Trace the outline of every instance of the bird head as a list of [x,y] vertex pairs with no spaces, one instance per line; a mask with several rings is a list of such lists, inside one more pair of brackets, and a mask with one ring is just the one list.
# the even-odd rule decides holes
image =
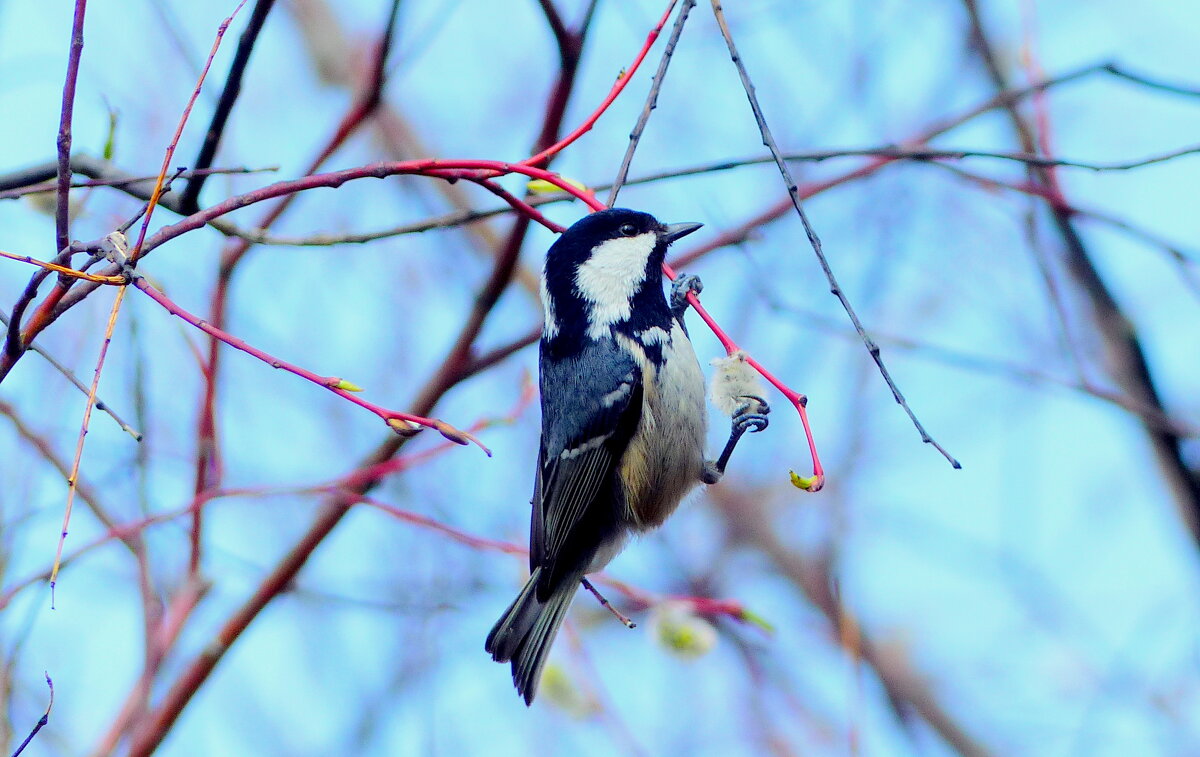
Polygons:
[[637,312],[647,316],[666,317],[667,307],[662,288],[661,268],[668,246],[674,241],[700,228],[700,223],[664,224],[648,213],[618,208],[596,212],[578,221],[563,233],[548,252],[542,282],[542,294],[546,317],[544,336],[550,340],[562,333],[580,333],[597,338],[612,326],[631,319]]

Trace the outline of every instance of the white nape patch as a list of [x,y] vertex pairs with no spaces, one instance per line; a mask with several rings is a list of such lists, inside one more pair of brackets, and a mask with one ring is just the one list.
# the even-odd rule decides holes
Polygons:
[[595,437],[586,441],[578,446],[570,449],[564,449],[560,455],[561,460],[570,460],[575,458],[600,446],[603,442],[607,440],[608,435]]
[[637,334],[639,340],[644,346],[659,345],[665,345],[671,342],[670,334],[661,327],[655,326],[642,331]]
[[610,326],[629,318],[631,313],[631,299],[645,281],[647,262],[657,243],[657,235],[653,232],[647,232],[633,237],[621,237],[604,241],[593,249],[589,259],[578,267],[575,278],[575,287],[580,296],[590,304],[588,313],[589,327],[587,333],[590,338],[600,338],[606,335]]
[[544,274],[540,280],[540,295],[543,307],[544,315],[544,321],[543,334],[545,338],[552,339],[558,334],[559,328],[556,317],[553,298],[548,291]]
[[744,396],[755,396],[762,397],[764,393],[757,371],[748,363],[746,353],[739,350],[723,358],[712,359],[711,363],[716,369],[710,387],[710,397],[713,404],[722,412],[732,417],[746,402]]

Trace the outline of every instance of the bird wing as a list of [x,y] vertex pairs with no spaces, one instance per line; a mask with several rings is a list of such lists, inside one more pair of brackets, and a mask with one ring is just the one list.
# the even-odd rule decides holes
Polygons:
[[623,492],[614,473],[641,418],[643,390],[641,370],[631,356],[609,341],[589,341],[577,355],[550,360],[543,354],[541,369],[543,427],[531,522],[531,568],[543,567],[537,594],[549,594],[566,573],[585,570],[600,544],[616,534],[625,505]]

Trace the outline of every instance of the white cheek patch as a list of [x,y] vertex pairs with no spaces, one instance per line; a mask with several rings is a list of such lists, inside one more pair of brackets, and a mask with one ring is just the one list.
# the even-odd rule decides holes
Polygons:
[[647,262],[657,243],[657,235],[651,231],[632,237],[622,237],[605,241],[596,247],[587,261],[578,267],[575,278],[575,287],[580,296],[590,305],[588,313],[588,337],[600,338],[606,335],[610,326],[629,318],[631,313],[631,299],[645,281]]
[[543,275],[540,281],[540,293],[544,314],[544,323],[543,334],[548,339],[552,339],[559,333],[559,327],[556,318],[553,299],[548,291],[546,281]]

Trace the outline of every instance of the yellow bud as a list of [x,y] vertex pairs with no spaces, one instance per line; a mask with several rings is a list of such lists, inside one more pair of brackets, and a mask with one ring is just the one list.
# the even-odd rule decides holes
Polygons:
[[743,608],[738,619],[756,626],[768,633],[774,633],[775,629],[773,625],[763,617],[749,610]]
[[691,659],[700,657],[711,651],[717,643],[717,633],[715,627],[706,620],[694,614],[687,603],[679,602],[665,602],[657,607],[651,618],[651,625],[656,641],[670,652],[682,658]]
[[387,425],[400,436],[407,437],[412,436],[420,432],[421,427],[417,425],[400,418],[391,418],[387,420]]
[[352,392],[361,392],[364,390],[357,385],[345,379],[338,379],[336,383],[332,385],[334,388],[345,391]]
[[820,477],[816,476],[806,477],[802,477],[794,471],[789,471],[789,476],[792,484],[798,488],[807,491],[814,491]]
[[[541,179],[535,179],[527,182],[527,187],[530,192],[541,194],[546,194],[564,191],[554,183]],[[578,181],[564,177],[560,177],[562,181],[583,191],[587,190],[586,185]]]

